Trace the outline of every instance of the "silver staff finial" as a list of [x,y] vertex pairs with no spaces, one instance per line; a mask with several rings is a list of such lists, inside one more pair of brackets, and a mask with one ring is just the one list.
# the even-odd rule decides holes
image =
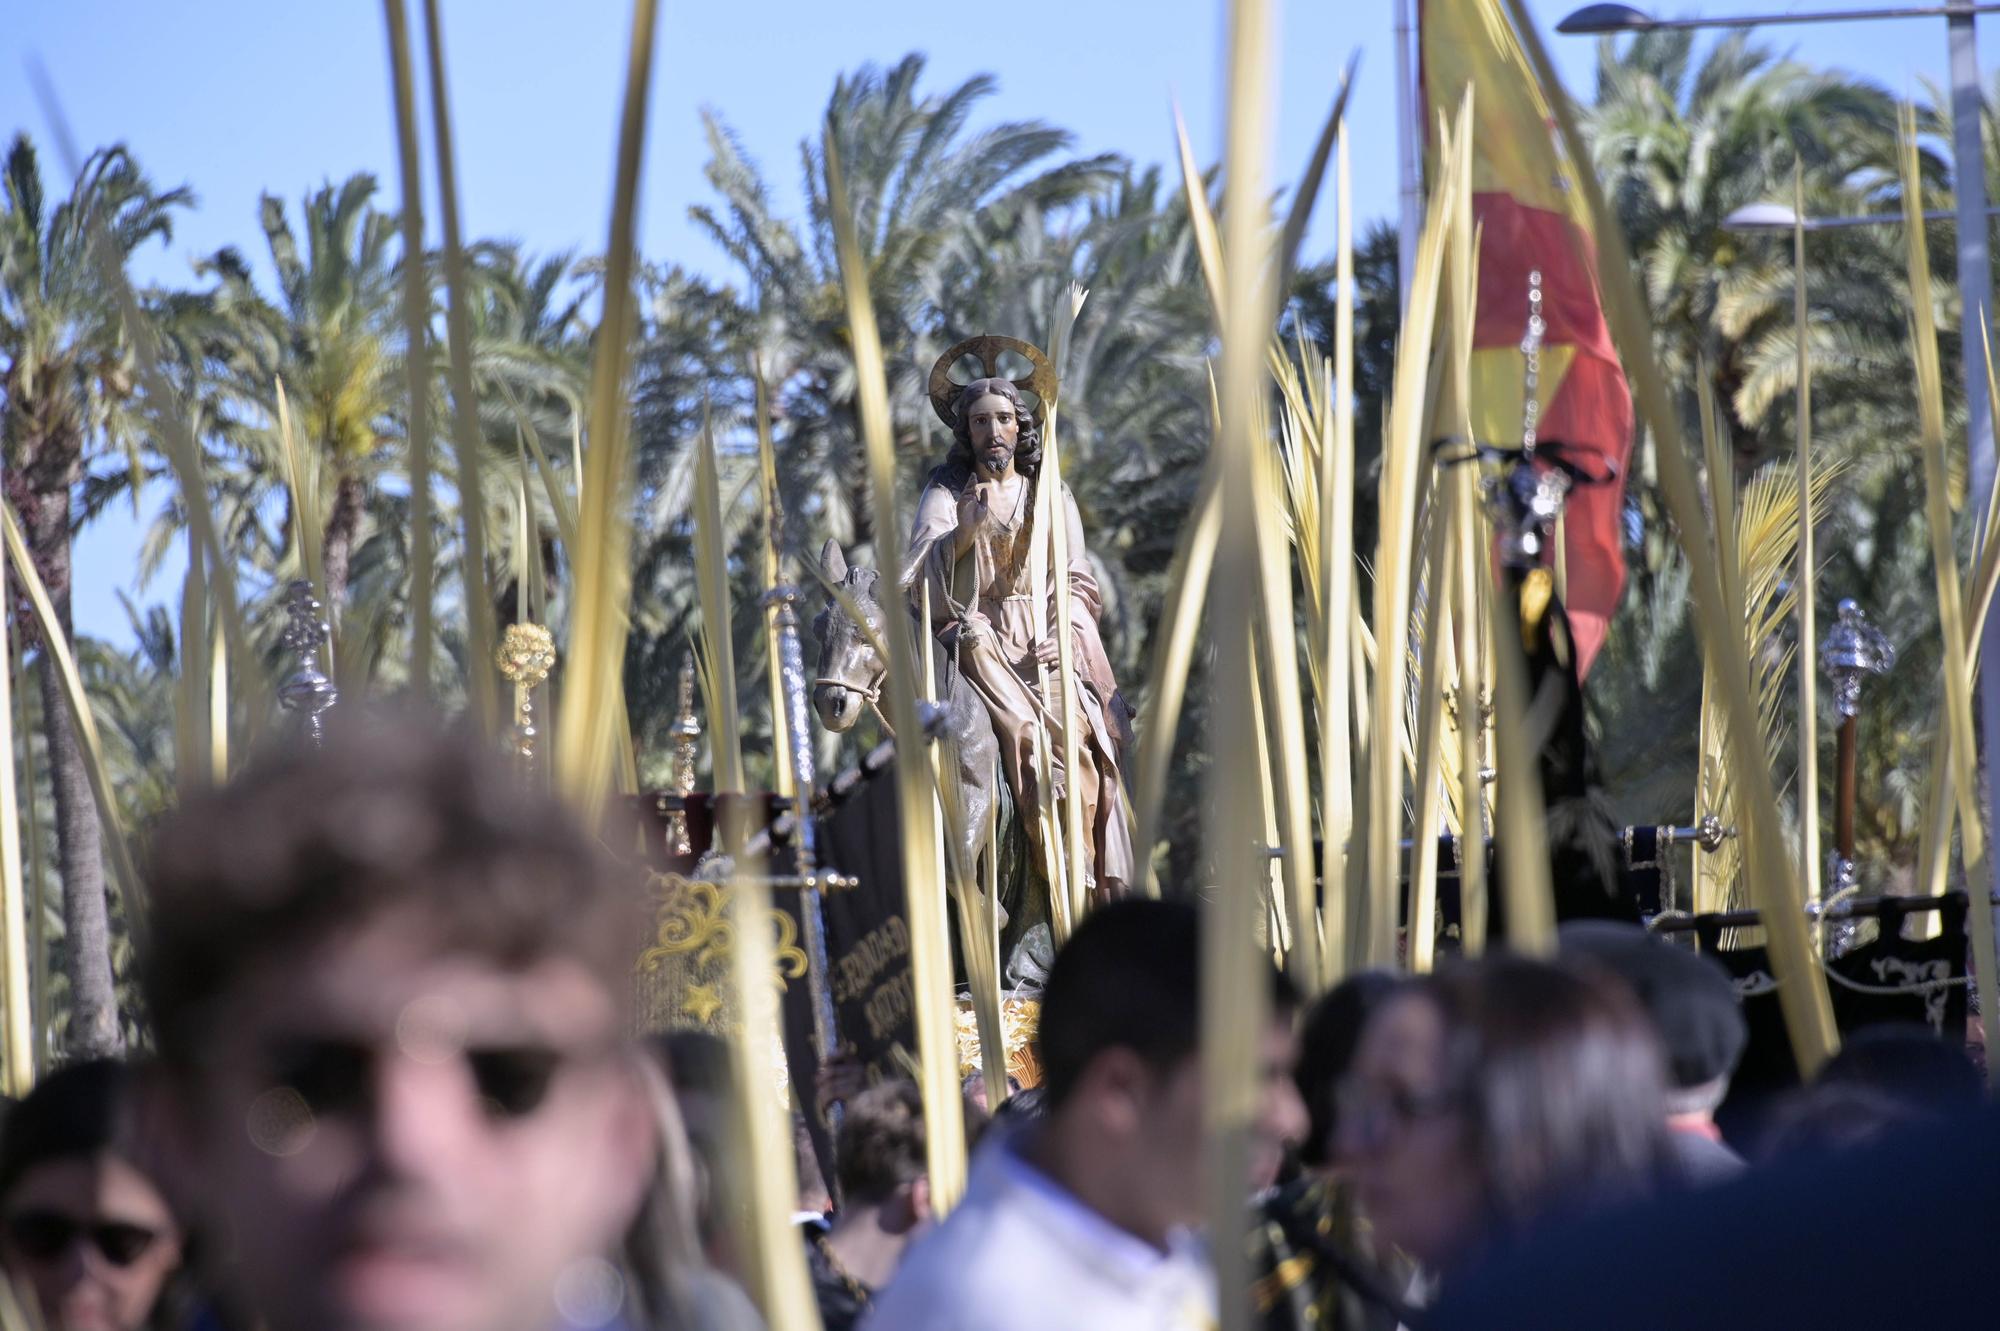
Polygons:
[[282,640],[285,647],[299,659],[299,668],[278,687],[279,702],[286,710],[302,714],[306,731],[313,743],[318,744],[323,736],[322,714],[338,702],[338,689],[320,668],[320,649],[330,642],[330,626],[321,618],[322,604],[314,597],[311,582],[297,579],[288,585],[285,601],[288,622]]
[[1895,648],[1884,634],[1869,624],[1864,611],[1852,599],[1844,599],[1839,603],[1836,623],[1829,631],[1820,647],[1820,666],[1834,681],[1836,706],[1843,717],[1858,715],[1861,685],[1868,676],[1883,674],[1893,668],[1896,658]]
[[699,744],[702,731],[695,705],[695,672],[691,656],[681,669],[678,680],[678,705],[676,719],[669,732],[674,738],[674,790],[681,797],[682,805],[670,813],[667,820],[666,837],[669,854],[687,856],[692,854],[691,836],[685,808],[696,787]]
[[[1862,609],[1850,598],[1839,602],[1836,621],[1820,646],[1820,663],[1834,683],[1835,704],[1843,719],[1838,731],[1838,771],[1836,795],[1835,847],[1831,855],[1825,882],[1830,901],[1857,886],[1855,811],[1857,800],[1858,715],[1863,681],[1894,668],[1896,650],[1883,633],[1869,625]],[[1859,929],[1851,916],[1843,915],[1822,932],[1822,947],[1828,957],[1841,955],[1856,943]]]

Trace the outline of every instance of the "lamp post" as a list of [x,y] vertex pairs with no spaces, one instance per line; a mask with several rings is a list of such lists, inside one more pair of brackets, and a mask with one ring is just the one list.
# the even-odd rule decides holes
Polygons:
[[[1797,337],[1801,351],[1800,384],[1806,384],[1803,233],[1905,221],[1901,213],[1800,218],[1791,206],[1773,202],[1744,205],[1723,218],[1723,229],[1747,233],[1785,233],[1796,237]],[[1837,790],[1837,850],[1830,863],[1831,892],[1850,885],[1853,869],[1854,754],[1852,713],[1848,709],[1858,687],[1841,681],[1839,667],[1826,666],[1837,682],[1836,700],[1846,723],[1841,726]],[[1815,771],[1812,663],[1804,651],[1800,652],[1800,753],[1802,870],[1806,875],[1809,902],[1820,900],[1816,817],[1808,817],[1815,781],[1807,775]],[[1801,526],[1800,643],[1810,643],[1814,635],[1809,590],[1813,583],[1803,566],[1810,561],[1810,521]],[[1841,601],[1839,625],[1822,646],[1822,656],[1837,650],[1852,655],[1847,645],[1857,631],[1849,627],[1850,601]],[[1927,221],[1950,219],[1953,214],[1933,211],[1923,215]],[[1805,478],[1801,477],[1801,511],[1807,507]],[[1827,937],[1852,935],[1851,924]],[[1894,648],[1886,648],[1886,661],[1893,663]],[[1881,634],[1868,627],[1865,632],[1880,641]],[[1857,609],[1853,623],[1866,625]],[[1989,217],[2000,209],[1988,209]]]
[[[1975,14],[2000,12],[2000,4],[1956,4],[1841,11],[1808,11],[1744,16],[1661,19],[1625,4],[1599,3],[1574,11],[1555,26],[1561,34],[1609,34],[1928,17],[1947,18],[1954,137],[1953,158],[1958,279],[1966,310],[1986,320],[1992,287],[1985,218],[1988,214],[1980,130],[1982,104],[1974,25]],[[1961,338],[1973,491],[1982,494],[1990,490],[1995,472],[1992,410],[1987,391],[1981,339]],[[1997,736],[2000,679],[1982,671],[1982,696],[1987,703],[1989,747]],[[1809,221],[1808,229],[1870,223],[1875,218],[1840,218]],[[2000,647],[2000,628],[1989,629],[1988,647]],[[1734,216],[1779,205],[1756,205]]]
[[1923,6],[1905,6],[1860,10],[1801,11],[1755,15],[1661,19],[1626,4],[1599,3],[1576,10],[1555,25],[1558,32],[1567,35],[1611,35],[1654,31],[1734,28],[1926,17],[1968,18],[1976,14],[2000,12],[2000,4],[1954,4]]
[[[1797,219],[1793,209],[1785,204],[1762,202],[1740,207],[1724,217],[1722,224],[1724,229],[1742,232],[1792,233]],[[1799,228],[1813,232],[1863,226],[1900,224],[1905,220],[1903,213],[1894,213],[1824,216],[1810,216],[1798,221]],[[1954,220],[1955,213],[1932,209],[1922,214],[1926,221]],[[1987,216],[2000,215],[2000,209],[1988,208]]]
[[[1981,135],[1982,104],[1974,15],[2000,12],[2000,4],[1959,3],[1841,11],[1805,11],[1732,17],[1661,19],[1625,4],[1595,3],[1573,12],[1555,26],[1560,33],[1610,35],[1656,31],[1934,17],[1946,18],[1953,127],[1953,162],[1958,278],[1965,315],[1961,348],[1972,495],[1982,497],[1990,494],[1996,478],[1993,416],[1984,360],[1984,339],[1971,336],[1971,329],[1986,326],[1993,291],[1988,249],[1986,184]],[[1991,774],[2000,762],[2000,619],[1989,617],[1982,631],[1980,685],[1983,752]],[[2000,779],[1989,779],[1989,823],[2000,831]],[[1821,226],[1865,224],[1878,219],[1821,219]],[[1995,885],[2000,887],[2000,857],[1996,857]],[[1974,511],[1983,517],[1987,505],[1978,502]]]

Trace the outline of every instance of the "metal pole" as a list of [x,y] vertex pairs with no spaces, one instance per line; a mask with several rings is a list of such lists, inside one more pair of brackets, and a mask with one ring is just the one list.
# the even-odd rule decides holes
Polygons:
[[[1969,5],[1956,5],[1948,21],[1954,133],[1954,186],[1958,228],[1958,273],[1964,312],[1961,343],[1968,417],[1968,451],[1972,496],[1989,495],[1996,478],[1992,408],[1986,375],[1986,339],[1974,334],[1990,324],[1992,294],[1982,138],[1983,101],[1976,43],[1975,21]],[[1979,686],[1983,749],[1988,768],[1989,826],[2000,832],[2000,782],[1990,778],[2000,751],[2000,621],[1989,618],[1983,629]],[[2000,856],[1988,865],[1994,886],[2000,886]],[[1973,510],[1983,516],[1987,506],[1976,502]]]
[[1954,136],[1954,190],[1958,237],[1957,262],[1964,312],[1962,352],[1968,415],[1968,436],[1974,494],[1986,494],[1994,477],[1993,422],[1987,387],[1984,342],[1974,331],[1990,317],[1992,287],[1988,249],[1986,191],[1981,133],[1983,103],[1976,46],[1975,21],[1969,9],[1948,19]]
[[1398,253],[1399,309],[1406,303],[1411,283],[1411,273],[1419,241],[1423,204],[1420,167],[1423,126],[1413,62],[1416,37],[1412,20],[1412,6],[1420,0],[1397,0],[1395,27],[1399,166],[1399,238]]
[[796,587],[781,584],[766,593],[765,602],[774,608],[778,658],[773,664],[785,705],[780,737],[786,751],[778,760],[789,765],[794,802],[796,871],[802,881],[799,911],[808,955],[807,978],[816,1053],[823,1064],[838,1052],[837,1018],[830,987],[830,965],[822,894],[814,879],[818,871],[816,831],[811,808],[816,784],[815,755],[796,606],[803,597]]

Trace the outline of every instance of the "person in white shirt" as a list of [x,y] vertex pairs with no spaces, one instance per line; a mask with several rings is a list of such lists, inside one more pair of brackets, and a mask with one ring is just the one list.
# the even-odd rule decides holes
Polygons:
[[[1216,1292],[1202,1244],[1192,1231],[1203,1217],[1198,913],[1186,904],[1128,898],[1087,916],[1056,958],[1043,997],[1038,1039],[1048,1111],[1045,1118],[985,1142],[975,1158],[966,1194],[947,1220],[914,1247],[863,1323],[863,1331],[1164,1331],[1213,1325]],[[1307,1120],[1292,1078],[1295,993],[1274,968],[1272,1020],[1263,1037],[1259,1109],[1253,1141],[1252,1175],[1267,1182],[1287,1144],[1302,1136]]]

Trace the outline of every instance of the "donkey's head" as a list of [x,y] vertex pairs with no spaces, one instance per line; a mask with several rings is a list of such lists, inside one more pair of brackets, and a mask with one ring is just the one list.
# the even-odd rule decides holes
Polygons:
[[[836,599],[830,597],[812,624],[820,649],[813,691],[813,705],[825,728],[836,733],[848,731],[860,717],[864,705],[878,700],[888,665],[870,639]],[[889,621],[878,599],[878,571],[848,565],[838,541],[829,538],[821,553],[821,567],[828,581],[843,590],[864,617],[876,641],[882,641]]]

